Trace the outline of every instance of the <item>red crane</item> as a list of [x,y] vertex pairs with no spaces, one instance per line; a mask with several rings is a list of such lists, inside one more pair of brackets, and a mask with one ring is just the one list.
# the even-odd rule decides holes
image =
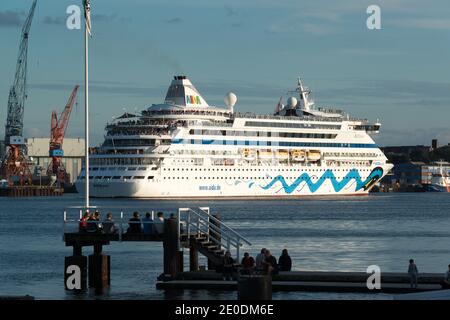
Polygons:
[[65,134],[68,124],[70,116],[76,97],[79,87],[80,86],[76,85],[72,92],[70,97],[64,109],[59,118],[56,111],[53,111],[51,117],[51,124],[50,141],[49,156],[51,157],[51,161],[48,168],[47,173],[50,177],[52,175],[56,176],[58,183],[63,184],[67,183],[68,177],[65,168],[61,160],[64,155],[62,147]]

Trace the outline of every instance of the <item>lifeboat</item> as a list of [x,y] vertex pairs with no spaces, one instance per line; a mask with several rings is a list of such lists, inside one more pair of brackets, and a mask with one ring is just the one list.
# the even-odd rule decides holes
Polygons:
[[271,150],[270,151],[264,150],[259,150],[258,153],[259,157],[262,158],[272,158],[273,154]]
[[301,162],[305,161],[305,155],[306,155],[305,151],[301,150],[294,150],[292,153],[292,160],[297,162]]
[[286,150],[280,150],[276,152],[275,153],[275,157],[279,159],[288,159],[289,157],[289,152]]
[[312,150],[308,151],[307,155],[307,159],[310,161],[317,161],[321,159],[321,155],[320,151],[316,150]]
[[254,151],[250,150],[249,148],[245,148],[242,153],[242,155],[245,160],[252,161],[256,159],[256,157]]

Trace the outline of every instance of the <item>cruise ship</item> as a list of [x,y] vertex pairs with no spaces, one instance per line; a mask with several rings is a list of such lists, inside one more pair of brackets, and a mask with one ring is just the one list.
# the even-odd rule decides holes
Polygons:
[[[224,107],[210,106],[186,76],[175,76],[170,85],[163,103],[153,104],[137,114],[125,113],[106,125],[105,141],[90,156],[90,196],[97,197],[177,198],[264,198],[339,195],[365,195],[392,167],[370,135],[379,132],[380,123],[371,123],[363,119],[355,119],[340,110],[315,106],[310,91],[299,78],[295,90],[291,91],[284,105],[281,97],[273,114],[263,115],[235,112],[237,97],[231,92],[226,95]],[[85,174],[83,168],[76,184],[79,193],[84,193]]]

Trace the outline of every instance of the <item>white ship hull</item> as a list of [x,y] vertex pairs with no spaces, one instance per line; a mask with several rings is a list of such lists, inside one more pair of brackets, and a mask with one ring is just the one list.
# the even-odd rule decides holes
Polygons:
[[[391,169],[392,165],[388,164],[383,167],[359,170],[355,169],[344,169],[338,172],[332,172],[337,168],[303,169],[299,168],[294,171],[280,172],[275,168],[263,170],[248,179],[240,179],[229,174],[216,174],[213,179],[201,179],[197,176],[189,175],[181,175],[174,179],[166,179],[158,174],[151,180],[146,179],[125,181],[121,180],[97,181],[90,181],[90,196],[95,197],[121,197],[166,199],[177,198],[268,198],[314,196],[347,195],[366,195],[372,186],[376,183]],[[84,195],[84,185],[81,179],[76,185],[79,192]],[[186,167],[186,171],[191,170]]]

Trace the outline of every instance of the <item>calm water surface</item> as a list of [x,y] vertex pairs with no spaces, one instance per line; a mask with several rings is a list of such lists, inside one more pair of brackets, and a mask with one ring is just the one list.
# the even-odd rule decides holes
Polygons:
[[[369,265],[378,264],[384,272],[405,272],[409,258],[415,258],[420,272],[444,272],[450,261],[450,194],[426,193],[393,194],[376,194],[365,197],[351,197],[292,200],[248,201],[167,201],[120,199],[93,199],[92,204],[102,207],[102,212],[113,211],[117,219],[122,208],[128,217],[133,211],[161,210],[166,213],[175,212],[178,207],[210,206],[213,213],[221,213],[223,221],[236,230],[252,242],[252,246],[244,249],[255,255],[263,247],[267,247],[278,257],[283,248],[289,248],[294,270],[360,271],[364,272]],[[63,286],[64,256],[71,255],[71,249],[62,243],[62,213],[65,208],[82,204],[83,200],[77,195],[66,195],[59,198],[0,198],[0,295],[32,295],[39,299],[81,299],[85,298],[126,299],[236,299],[236,292],[183,291],[167,293],[155,289],[156,277],[162,272],[162,243],[114,243],[104,248],[105,252],[111,254],[111,285],[110,292],[100,297],[89,293],[77,297],[65,292]],[[391,299],[391,295],[379,294],[353,294],[284,292],[274,294],[274,299]],[[90,254],[91,248],[84,253]],[[185,262],[190,261],[186,255]]]

